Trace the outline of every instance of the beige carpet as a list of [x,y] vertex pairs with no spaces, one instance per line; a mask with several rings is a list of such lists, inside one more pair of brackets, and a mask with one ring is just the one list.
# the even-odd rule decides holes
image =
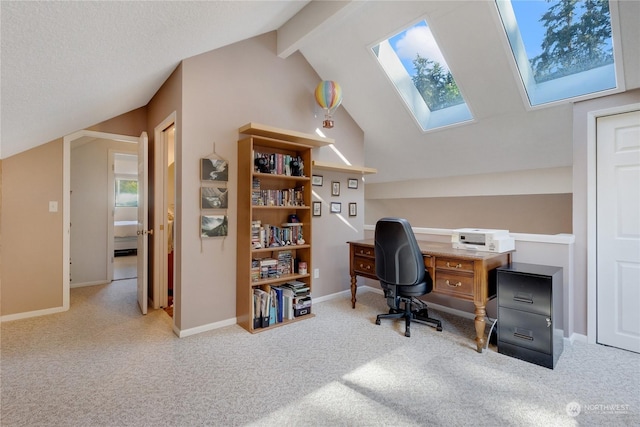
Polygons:
[[[152,310],[145,316],[138,314],[135,280],[122,280],[106,285],[72,289],[70,312],[1,324],[0,382],[1,426],[433,426],[640,426],[640,355],[602,346],[577,343],[567,346],[554,371],[499,354],[492,348],[482,354],[475,353],[473,321],[434,311],[432,315],[443,320],[443,333],[424,325],[414,325],[411,338],[404,337],[401,322],[384,321],[379,327],[374,324],[376,314],[387,310],[384,299],[376,293],[360,293],[355,311],[347,296],[313,305],[316,317],[252,336],[236,325],[180,339],[172,333],[172,319],[162,310]],[[567,409],[577,409],[578,414],[569,415]]]
[[114,257],[114,263],[113,280],[121,280],[126,279],[137,278],[137,255],[125,255],[123,256],[118,256]]

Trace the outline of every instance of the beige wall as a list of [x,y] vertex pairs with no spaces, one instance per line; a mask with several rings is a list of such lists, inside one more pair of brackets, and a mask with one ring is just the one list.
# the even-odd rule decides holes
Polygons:
[[[63,140],[59,139],[3,160],[2,178],[4,185],[2,189],[2,212],[0,226],[2,233],[2,246],[1,295],[0,316],[18,315],[22,313],[50,313],[64,310],[62,266],[63,226],[63,205],[62,201],[63,181]],[[137,136],[145,129],[145,109],[139,109],[94,126],[91,130]],[[58,201],[58,212],[49,212],[49,201]]]
[[572,194],[550,194],[536,195],[529,195],[446,197],[399,199],[375,199],[366,201],[365,223],[373,225],[382,216],[393,216],[404,217],[415,227],[422,227],[452,229],[469,227],[476,228],[505,229],[517,233],[553,234],[572,233]]
[[147,107],[141,107],[95,125],[87,129],[92,131],[117,134],[138,137],[142,132],[147,130]]
[[[19,313],[53,309],[62,309],[63,303],[62,272],[62,171],[63,145],[61,139],[2,160],[2,211],[0,227],[2,231],[2,269],[0,273],[2,286],[2,297],[0,311],[2,316]],[[49,201],[58,202],[58,212],[49,212]]]
[[[249,122],[253,122],[313,134],[324,118],[314,114],[313,92],[320,79],[301,54],[296,53],[284,60],[276,56],[276,33],[270,33],[211,52],[185,60],[183,64],[183,116],[180,141],[176,145],[176,175],[181,177],[177,190],[181,214],[178,220],[181,273],[182,322],[180,328],[184,330],[235,318],[236,212],[237,152],[238,128]],[[326,207],[321,218],[313,223],[313,235],[319,239],[313,253],[313,267],[321,270],[319,279],[313,281],[313,295],[317,297],[349,288],[346,239],[362,237],[362,215],[352,221],[357,224],[351,228],[346,212],[346,203],[351,200],[362,203],[363,189],[347,193],[345,176],[335,178],[325,174],[325,190],[332,179],[343,179],[343,214],[346,224],[335,215],[330,216]],[[215,142],[215,155],[230,161],[229,202],[229,234],[227,238],[199,240],[199,159],[213,154]],[[340,108],[335,117],[336,127],[325,133],[336,140],[336,149],[356,164],[361,164],[364,157],[362,132],[350,117]],[[317,158],[334,161],[339,157],[329,147],[314,150]]]

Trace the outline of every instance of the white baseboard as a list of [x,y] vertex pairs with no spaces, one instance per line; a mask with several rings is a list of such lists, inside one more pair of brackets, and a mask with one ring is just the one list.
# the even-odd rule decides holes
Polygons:
[[197,334],[217,329],[228,326],[235,325],[237,321],[236,317],[212,323],[199,326],[198,327],[181,330],[176,327],[174,323],[173,328],[173,332],[180,338],[186,337]]
[[76,288],[92,286],[107,284],[111,282],[104,280],[99,281],[85,282],[80,283],[70,284],[69,287],[72,288]]
[[55,307],[53,308],[45,309],[27,312],[18,313],[14,314],[0,316],[0,323],[7,321],[19,320],[33,317],[37,317],[47,315],[54,314],[67,311],[70,307]]

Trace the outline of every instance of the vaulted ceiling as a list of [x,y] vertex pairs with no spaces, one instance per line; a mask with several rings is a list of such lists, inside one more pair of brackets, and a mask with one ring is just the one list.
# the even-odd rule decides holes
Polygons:
[[[366,164],[381,172],[368,178],[368,182],[377,182],[572,165],[572,108],[570,103],[532,110],[526,106],[493,1],[367,1],[339,2],[311,1],[107,2],[35,2],[1,1],[1,135],[0,156],[4,158],[75,131],[146,105],[181,60],[270,31],[278,30],[278,55],[284,57],[299,50],[321,78],[339,81],[344,91],[343,106],[365,133]],[[426,133],[417,125],[370,52],[370,47],[420,19],[427,19],[475,119],[473,123]],[[619,1],[612,8],[613,21],[620,22],[614,43],[621,43],[626,90],[640,87],[640,1]]]

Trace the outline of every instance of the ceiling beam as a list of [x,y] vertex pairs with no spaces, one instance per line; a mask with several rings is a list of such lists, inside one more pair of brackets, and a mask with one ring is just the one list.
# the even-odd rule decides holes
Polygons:
[[310,1],[305,7],[277,30],[277,55],[281,58],[286,58],[299,49],[304,43],[307,40],[326,28],[337,23],[342,18],[365,3],[361,1]]

